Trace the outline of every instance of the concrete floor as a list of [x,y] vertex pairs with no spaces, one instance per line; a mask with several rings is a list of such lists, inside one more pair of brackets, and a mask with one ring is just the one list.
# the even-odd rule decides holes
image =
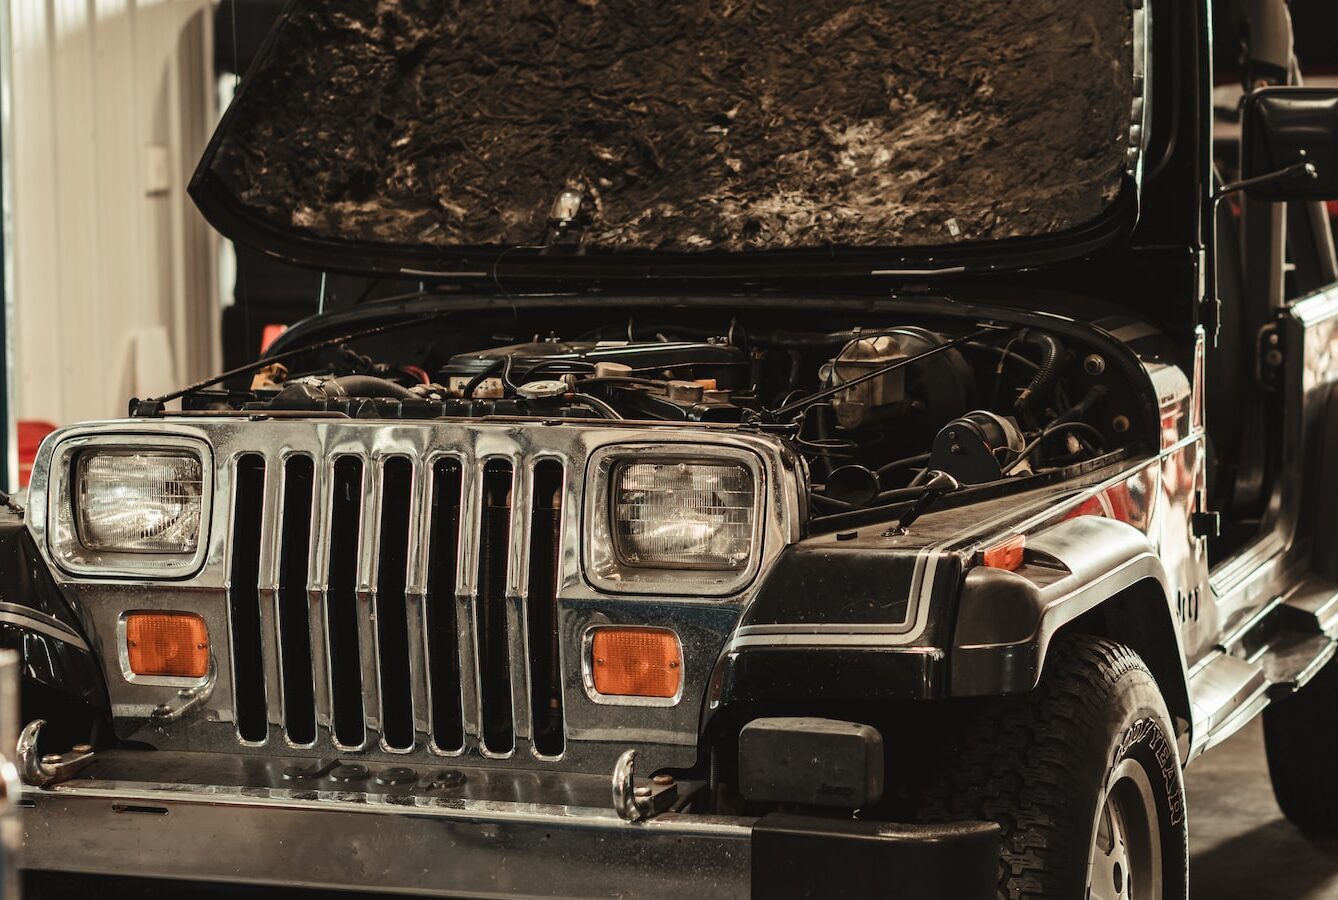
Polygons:
[[1191,850],[1191,900],[1338,900],[1338,838],[1311,839],[1292,827],[1283,817],[1273,798],[1265,763],[1261,725],[1257,720],[1236,736],[1199,759],[1186,772]]

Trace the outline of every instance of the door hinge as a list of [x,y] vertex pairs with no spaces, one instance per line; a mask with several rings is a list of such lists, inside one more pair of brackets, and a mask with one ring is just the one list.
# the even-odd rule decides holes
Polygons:
[[1281,384],[1286,356],[1281,330],[1277,324],[1269,324],[1260,329],[1256,357],[1256,378],[1260,386],[1267,390],[1276,390]]
[[1221,301],[1214,296],[1200,300],[1199,322],[1203,329],[1210,347],[1216,347],[1220,328],[1221,314]]
[[1191,514],[1191,533],[1196,538],[1203,538],[1214,539],[1220,536],[1221,530],[1221,514],[1216,511],[1196,511]]

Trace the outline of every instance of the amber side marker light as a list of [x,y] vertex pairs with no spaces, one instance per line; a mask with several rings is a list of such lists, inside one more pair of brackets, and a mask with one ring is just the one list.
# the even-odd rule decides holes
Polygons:
[[155,613],[139,612],[129,614],[125,621],[125,638],[129,669],[134,675],[167,677],[202,678],[208,673],[209,645],[206,624],[200,616],[189,613]]
[[672,698],[678,695],[682,682],[682,651],[677,638],[672,632],[662,629],[613,627],[595,629],[591,643],[591,669],[595,691],[601,695],[658,698]]
[[1000,543],[994,545],[982,551],[981,564],[985,567],[1015,571],[1023,565],[1026,546],[1025,535],[1015,535]]

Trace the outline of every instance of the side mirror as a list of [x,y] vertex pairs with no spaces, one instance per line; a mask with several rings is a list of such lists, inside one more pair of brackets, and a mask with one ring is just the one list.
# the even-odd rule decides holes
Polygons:
[[1232,187],[1246,192],[1251,198],[1267,201],[1318,201],[1338,199],[1338,89],[1295,87],[1272,87],[1255,91],[1246,97],[1242,119],[1242,180]]

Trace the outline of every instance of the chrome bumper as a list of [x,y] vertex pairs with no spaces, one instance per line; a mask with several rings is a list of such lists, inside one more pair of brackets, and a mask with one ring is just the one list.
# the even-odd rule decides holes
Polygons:
[[[423,772],[412,784],[382,785],[386,772],[368,772],[357,784],[323,775],[304,785],[282,775],[293,764],[204,754],[125,752],[106,753],[76,779],[48,788],[23,791],[21,868],[30,870],[470,897],[613,897],[886,896],[964,900],[994,898],[998,847],[997,829],[982,823],[914,828],[791,816],[732,818],[666,813],[638,822],[623,821],[611,808],[609,779],[596,776],[458,768],[451,772]],[[167,781],[190,771],[190,781]]]

